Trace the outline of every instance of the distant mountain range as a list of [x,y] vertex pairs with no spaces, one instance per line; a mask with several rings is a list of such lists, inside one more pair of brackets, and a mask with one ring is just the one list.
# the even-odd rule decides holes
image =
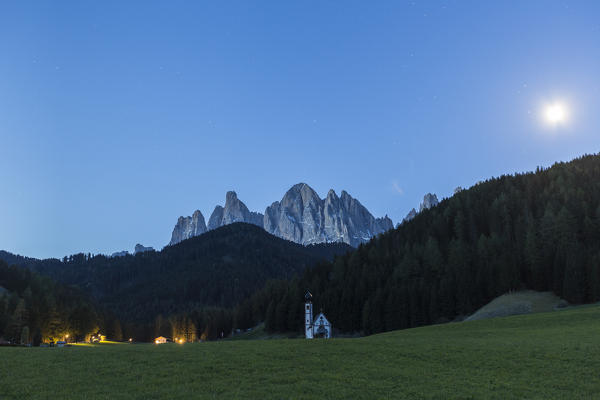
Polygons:
[[233,190],[227,193],[224,207],[217,205],[210,217],[207,225],[201,212],[197,209],[191,216],[179,218],[173,230],[170,245],[176,244],[184,240],[234,222],[244,222],[259,226],[274,235],[303,245],[333,242],[343,242],[355,247],[377,235],[393,228],[392,220],[388,217],[376,218],[357,200],[343,190],[340,197],[331,189],[324,200],[306,183],[298,183],[288,190],[280,201],[276,201],[266,208],[264,214],[250,211]]

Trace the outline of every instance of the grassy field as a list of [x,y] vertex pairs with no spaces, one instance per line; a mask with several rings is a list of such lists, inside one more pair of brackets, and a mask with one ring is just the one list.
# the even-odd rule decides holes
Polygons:
[[571,310],[434,326],[388,333],[360,339],[335,339],[327,341],[294,339],[217,342],[179,345],[123,344],[105,344],[64,348],[0,348],[0,399],[209,399],[217,398],[234,399],[372,399],[376,398],[471,399],[591,399],[600,397],[600,307],[592,306]]

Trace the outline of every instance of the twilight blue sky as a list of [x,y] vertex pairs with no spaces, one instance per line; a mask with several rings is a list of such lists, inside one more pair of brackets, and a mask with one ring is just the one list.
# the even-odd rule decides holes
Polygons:
[[[396,223],[429,191],[448,197],[457,185],[466,187],[491,176],[532,169],[600,150],[600,1],[445,1],[341,2],[264,2],[92,1],[52,2],[5,1],[0,4],[0,249],[36,257],[58,257],[77,252],[107,253],[132,247],[138,242],[160,248],[168,242],[177,217],[200,209],[207,220],[215,205],[224,203],[225,191],[234,189],[251,210],[261,211],[296,182],[307,182],[324,198],[328,189],[346,190],[378,217],[387,213]],[[543,103],[558,99],[568,104],[571,118],[566,125],[551,129],[538,121]]]

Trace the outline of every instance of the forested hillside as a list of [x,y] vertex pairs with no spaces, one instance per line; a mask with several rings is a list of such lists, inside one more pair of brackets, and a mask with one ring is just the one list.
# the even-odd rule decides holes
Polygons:
[[13,254],[3,250],[0,250],[0,260],[4,261],[8,265],[17,265],[30,268],[34,268],[34,266],[38,264],[40,260],[34,258],[26,257],[19,255]]
[[238,308],[239,321],[245,326],[266,319],[267,328],[274,330],[301,330],[302,319],[296,317],[302,308],[302,293],[309,288],[314,295],[317,309],[322,306],[335,327],[342,331],[371,333],[411,327],[446,321],[471,313],[497,296],[514,289],[550,290],[573,304],[600,301],[600,156],[583,156],[569,163],[559,163],[547,169],[539,169],[535,172],[494,178],[460,192],[394,230],[378,236],[352,253],[305,271],[300,279],[289,282],[272,282]]
[[78,290],[61,285],[28,269],[15,266],[9,267],[4,261],[0,260],[0,289],[0,314],[0,337],[12,343],[32,343],[37,344],[44,340],[63,340],[67,334],[72,339],[83,340],[88,335],[106,327],[106,322],[112,323],[97,307]]
[[187,326],[193,326],[200,334],[188,334],[190,338],[206,334],[206,338],[214,338],[222,332],[229,334],[232,328],[232,308],[262,287],[271,279],[290,279],[303,273],[306,268],[324,260],[332,260],[334,255],[343,254],[353,248],[343,243],[335,243],[304,246],[272,236],[260,228],[250,224],[237,223],[228,225],[163,249],[159,252],[152,251],[112,258],[101,255],[78,254],[62,259],[34,260],[16,257],[16,261],[25,260],[27,266],[62,283],[75,286],[87,292],[100,304],[117,315],[126,335],[140,339],[149,340],[160,333],[170,337],[173,331],[188,331]]

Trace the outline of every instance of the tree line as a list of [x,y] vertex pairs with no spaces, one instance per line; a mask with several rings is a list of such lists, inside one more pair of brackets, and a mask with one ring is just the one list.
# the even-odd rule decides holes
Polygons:
[[101,329],[109,318],[77,289],[58,284],[50,279],[25,268],[14,266],[8,266],[4,261],[0,260],[0,338],[14,344],[37,343],[69,339],[74,340],[84,340]]

